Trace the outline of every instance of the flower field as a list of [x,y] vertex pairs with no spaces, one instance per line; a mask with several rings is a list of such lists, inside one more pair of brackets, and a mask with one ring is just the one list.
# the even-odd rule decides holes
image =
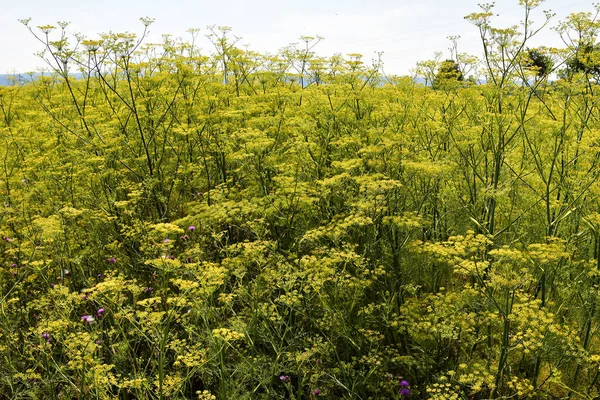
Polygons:
[[[367,64],[360,55],[318,57],[311,48],[319,40],[309,37],[273,56],[239,48],[226,28],[208,30],[215,52],[203,52],[192,42],[165,37],[163,44],[150,44],[130,34],[105,34],[97,41],[68,37],[64,24],[37,27],[22,21],[39,40],[54,71],[25,84],[0,88],[0,399],[379,399],[598,398],[600,394],[600,102],[596,47],[581,57],[583,38],[562,49],[541,49],[557,79],[533,67],[526,18],[524,32],[491,28],[491,8],[467,17],[485,38],[486,57],[478,64],[487,78],[478,84],[447,72],[431,76],[433,87],[384,74],[380,59]],[[572,15],[558,30],[594,41],[600,27],[589,14]],[[523,1],[526,16],[540,2]]]

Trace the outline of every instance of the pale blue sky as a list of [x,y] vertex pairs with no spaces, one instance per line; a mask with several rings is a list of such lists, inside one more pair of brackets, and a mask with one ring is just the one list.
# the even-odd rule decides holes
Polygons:
[[[158,1],[154,0],[26,0],[9,2],[0,9],[0,73],[32,71],[43,64],[33,53],[42,49],[17,19],[31,17],[32,26],[54,24],[58,21],[70,21],[72,29],[93,39],[98,32],[117,31],[140,32],[139,17],[148,16],[157,19],[151,27],[152,39],[158,41],[161,34],[187,37],[187,28],[201,28],[201,36],[207,32],[206,25],[231,25],[234,34],[243,38],[241,42],[247,44],[254,50],[273,52],[297,40],[302,35],[319,35],[325,38],[315,49],[319,54],[328,55],[335,53],[362,53],[368,62],[378,51],[383,51],[386,72],[393,74],[408,74],[417,61],[433,58],[434,51],[440,50],[448,57],[449,35],[460,35],[459,51],[479,55],[481,49],[476,28],[463,19],[465,15],[478,10],[478,0],[455,0],[451,1],[429,0],[343,0],[305,0],[296,2],[268,0],[221,0],[215,1],[185,0]],[[542,9],[550,9],[557,13],[552,26],[572,12],[593,11],[592,1],[546,0],[534,15],[534,21],[544,21]],[[502,27],[518,24],[523,15],[517,0],[497,0],[495,10],[500,16],[495,19],[495,26]],[[561,42],[556,33],[548,30],[533,43],[559,46]],[[203,42],[203,49],[211,50],[208,43]]]

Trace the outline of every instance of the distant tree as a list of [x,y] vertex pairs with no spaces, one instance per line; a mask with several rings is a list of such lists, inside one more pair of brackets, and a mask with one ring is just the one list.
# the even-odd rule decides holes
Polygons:
[[553,68],[554,64],[553,60],[546,54],[539,49],[527,49],[527,60],[525,63],[525,67],[535,72],[538,78],[542,78],[547,76]]
[[464,80],[464,77],[457,62],[453,60],[446,60],[441,62],[438,68],[438,70],[433,83],[434,88],[443,87],[449,85],[453,85]]
[[585,73],[596,77],[600,76],[600,45],[589,42],[580,45],[576,50],[574,54],[566,63],[567,69],[573,72]]
[[562,40],[568,45],[568,55],[565,61],[565,67],[560,74],[564,79],[572,76],[577,73],[584,74],[586,79],[598,80],[600,77],[600,45],[597,41],[600,33],[600,24],[597,18],[600,13],[600,4],[595,4],[596,12],[593,14],[589,12],[573,13],[564,21],[559,24],[556,29],[561,36]]

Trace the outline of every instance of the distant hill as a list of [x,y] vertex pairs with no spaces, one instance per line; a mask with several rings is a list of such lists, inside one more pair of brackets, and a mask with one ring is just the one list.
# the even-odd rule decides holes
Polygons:
[[[32,75],[23,73],[14,73],[12,74],[0,74],[0,86],[7,86],[12,85],[16,82],[17,83],[26,83],[32,81]],[[83,75],[80,73],[71,73],[70,76],[76,79],[80,79]],[[34,79],[41,75],[41,73],[33,73],[33,77]],[[51,75],[51,73],[47,72],[43,75],[47,76]]]
[[5,75],[0,75],[0,84],[1,86],[5,86],[10,84],[10,82],[7,76]]
[[[25,83],[31,81],[31,76],[28,74],[20,74],[0,74],[0,86],[9,86],[14,84],[15,82],[20,83]],[[425,84],[425,79],[418,77],[414,79],[416,83],[421,84]],[[77,73],[72,75],[77,79],[81,77],[81,74]],[[37,72],[34,77],[39,75]],[[382,83],[385,83],[383,79],[382,78]]]
[[[7,86],[12,85],[16,82],[17,83],[25,83],[30,81],[31,80],[31,76],[30,75],[22,74],[0,74],[0,86]],[[33,74],[36,75],[38,74]]]

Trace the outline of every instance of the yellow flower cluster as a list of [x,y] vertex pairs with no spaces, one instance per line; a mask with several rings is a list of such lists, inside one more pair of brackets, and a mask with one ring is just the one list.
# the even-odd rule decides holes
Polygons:
[[225,328],[220,328],[216,329],[213,329],[212,332],[213,336],[220,339],[225,341],[226,342],[230,342],[237,341],[245,339],[246,336],[242,333],[238,332]]
[[208,390],[205,390],[201,391],[197,391],[196,394],[198,395],[197,400],[215,400],[217,399],[215,395],[211,394]]

